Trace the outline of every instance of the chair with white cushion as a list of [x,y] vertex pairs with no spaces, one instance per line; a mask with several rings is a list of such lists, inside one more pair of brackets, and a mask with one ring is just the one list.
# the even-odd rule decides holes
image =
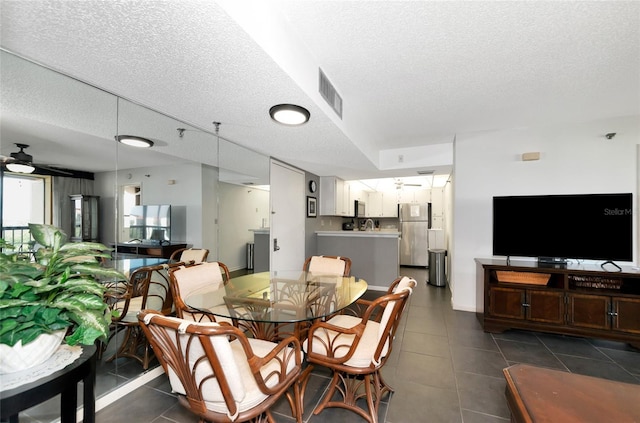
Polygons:
[[350,275],[351,261],[348,257],[321,255],[311,256],[306,259],[303,265],[303,270],[311,273],[318,274],[341,275],[346,277]]
[[258,421],[274,421],[269,409],[285,394],[297,422],[302,422],[302,405],[298,380],[302,366],[302,355],[299,341],[293,336],[278,343],[246,337],[241,330],[226,323],[197,322],[164,316],[145,310],[139,314],[140,325],[151,344],[181,404],[199,417],[201,422],[242,422],[254,419]]
[[[154,269],[153,267],[141,267],[133,271],[126,283],[119,282],[107,285],[107,290],[103,296],[112,314],[111,332],[109,337],[109,341],[119,333],[124,333],[123,338],[114,354],[105,361],[109,362],[121,357],[134,358],[142,364],[144,369],[148,368],[151,357],[149,353],[145,338],[140,331],[136,314],[146,307],[148,291]],[[144,352],[141,356],[138,352],[140,348],[144,348]]]
[[[416,280],[406,277],[396,278],[390,287],[388,293],[370,302],[362,317],[339,314],[324,322],[315,322],[309,330],[308,337],[303,345],[309,363],[324,366],[333,371],[333,377],[322,401],[314,411],[317,416],[325,407],[341,407],[355,412],[370,423],[376,423],[378,419],[378,409],[383,394],[394,391],[382,378],[380,372],[391,352],[396,330],[412,290],[416,285]],[[356,406],[356,399],[365,396],[368,410]],[[336,390],[342,394],[343,401],[332,400]]]
[[205,262],[208,256],[209,250],[200,248],[182,248],[173,252],[170,257],[170,261],[176,261],[188,263],[198,263]]
[[230,279],[230,274],[228,268],[224,263],[218,262],[203,262],[197,264],[182,266],[170,269],[169,274],[171,290],[175,306],[175,312],[177,317],[197,321],[217,321],[212,313],[207,313],[189,306],[185,301],[193,292],[208,289],[220,291],[221,299],[224,294],[224,285],[228,283]]

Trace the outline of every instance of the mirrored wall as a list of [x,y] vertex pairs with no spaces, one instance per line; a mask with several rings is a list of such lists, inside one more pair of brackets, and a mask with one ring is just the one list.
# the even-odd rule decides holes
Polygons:
[[[127,93],[110,93],[4,51],[0,51],[0,85],[2,102],[0,113],[0,153],[4,158],[19,150],[18,144],[29,145],[24,151],[33,156],[36,171],[30,175],[18,175],[2,171],[2,181],[17,177],[46,180],[43,205],[36,205],[19,191],[9,198],[4,192],[2,229],[23,224],[16,216],[7,214],[10,205],[21,217],[30,216],[58,226],[71,234],[73,227],[70,194],[99,196],[99,242],[115,246],[114,259],[132,257],[116,246],[134,239],[126,212],[132,202],[142,205],[171,205],[170,242],[210,249],[208,260],[225,262],[232,271],[243,271],[247,266],[247,244],[253,242],[253,229],[269,227],[269,157],[244,148],[224,138],[224,122],[217,128],[199,128],[180,120],[127,100]],[[121,358],[108,363],[100,361],[97,394],[103,396],[142,372],[142,367],[134,360]],[[147,149],[139,149],[116,143],[114,135],[132,135],[153,140],[154,146]]]

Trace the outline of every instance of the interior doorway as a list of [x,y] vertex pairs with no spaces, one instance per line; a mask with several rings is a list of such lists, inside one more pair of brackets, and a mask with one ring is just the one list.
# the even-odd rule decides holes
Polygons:
[[125,242],[131,239],[130,229],[131,225],[135,220],[131,215],[131,211],[134,206],[141,205],[141,186],[138,182],[134,184],[122,185],[120,188],[118,209],[123,212],[119,215],[119,231],[118,242]]

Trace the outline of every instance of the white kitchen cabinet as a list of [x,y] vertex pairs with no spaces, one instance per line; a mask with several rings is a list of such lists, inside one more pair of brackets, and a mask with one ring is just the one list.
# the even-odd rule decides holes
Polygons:
[[320,215],[331,216],[353,216],[353,208],[354,206],[350,200],[349,184],[337,177],[320,177],[320,202],[319,211]]
[[398,208],[397,195],[393,192],[389,193],[383,193],[382,210],[382,217],[393,217],[398,218]]
[[413,204],[430,202],[430,189],[419,190],[415,190],[403,189],[398,192],[397,199],[398,203],[415,203]]
[[370,217],[374,218],[379,217],[398,217],[397,210],[397,198],[394,192],[370,192],[368,198],[366,205],[366,217]]
[[444,212],[443,208],[444,200],[444,188],[432,188],[431,191],[432,215],[432,228],[443,228],[443,224]]
[[383,192],[371,192],[368,194],[368,198],[366,202],[366,207],[365,211],[366,215],[365,217],[381,217],[383,213]]

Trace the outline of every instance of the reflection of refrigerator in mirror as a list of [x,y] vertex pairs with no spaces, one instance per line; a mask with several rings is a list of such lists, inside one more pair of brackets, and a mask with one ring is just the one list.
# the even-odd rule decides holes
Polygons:
[[399,205],[399,215],[401,231],[400,248],[400,265],[415,266],[428,266],[428,231],[431,227],[431,203],[404,203]]

